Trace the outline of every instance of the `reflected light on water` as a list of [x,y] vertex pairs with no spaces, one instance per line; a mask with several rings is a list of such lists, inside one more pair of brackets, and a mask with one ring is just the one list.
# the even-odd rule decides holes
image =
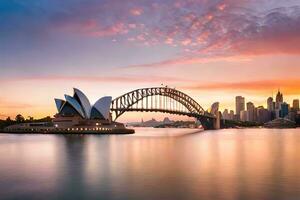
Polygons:
[[88,135],[84,136],[76,135],[69,136],[55,135],[14,135],[0,134],[0,175],[1,197],[9,199],[21,197],[31,199],[39,199],[45,195],[50,199],[107,199],[221,199],[262,199],[266,200],[287,199],[297,199],[300,195],[300,174],[299,170],[300,164],[300,130],[274,130],[256,129],[207,131],[203,132],[189,129],[137,129],[137,133],[133,135]]

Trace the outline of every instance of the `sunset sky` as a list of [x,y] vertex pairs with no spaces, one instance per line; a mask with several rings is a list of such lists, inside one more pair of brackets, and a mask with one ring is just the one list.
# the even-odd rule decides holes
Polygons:
[[[56,110],[53,98],[62,98],[65,93],[72,94],[72,88],[77,87],[84,91],[93,103],[99,98],[105,95],[116,97],[136,88],[160,86],[162,83],[180,90],[190,95],[206,109],[214,102],[219,101],[222,108],[234,109],[234,100],[236,95],[244,95],[247,101],[252,101],[257,106],[266,104],[266,99],[280,88],[284,95],[284,100],[291,103],[294,98],[300,98],[300,0],[88,0],[0,0],[0,119],[20,113],[25,116],[41,117],[55,114]],[[143,117],[147,120],[152,115],[132,113],[123,115],[120,121],[135,121]]]

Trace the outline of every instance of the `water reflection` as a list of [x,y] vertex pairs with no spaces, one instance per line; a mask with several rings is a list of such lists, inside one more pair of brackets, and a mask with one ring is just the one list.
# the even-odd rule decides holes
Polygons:
[[91,135],[85,136],[76,135],[70,136],[46,135],[10,135],[0,134],[0,194],[3,199],[19,198],[26,199],[149,199],[245,199],[262,199],[266,200],[287,199],[297,199],[300,195],[300,174],[299,170],[300,164],[300,130],[267,130],[261,129],[212,131],[195,133],[195,130],[165,129],[138,129],[137,135],[125,136],[116,135],[108,136]]

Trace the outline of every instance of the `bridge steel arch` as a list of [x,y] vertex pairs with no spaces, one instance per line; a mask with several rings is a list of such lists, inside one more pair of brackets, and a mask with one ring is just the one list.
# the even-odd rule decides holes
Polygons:
[[143,88],[134,90],[116,98],[112,101],[111,108],[112,113],[114,113],[114,122],[119,117],[126,112],[134,111],[137,112],[160,112],[187,116],[197,118],[201,123],[204,129],[214,129],[216,120],[216,116],[212,114],[207,112],[192,98],[186,94],[182,92],[172,88],[166,87],[154,87],[150,88]]

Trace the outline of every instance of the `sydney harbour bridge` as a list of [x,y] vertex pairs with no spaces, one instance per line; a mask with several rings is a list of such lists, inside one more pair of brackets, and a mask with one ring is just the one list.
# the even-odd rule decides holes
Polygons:
[[205,111],[195,100],[186,94],[178,90],[172,88],[166,87],[154,87],[152,88],[143,88],[134,90],[116,98],[112,102],[111,107],[111,111],[113,114],[115,120],[119,117],[126,112],[157,112],[173,114],[186,116],[193,117],[200,121],[204,129],[208,130],[220,128],[220,114],[218,110],[219,104],[215,102],[208,111]]

